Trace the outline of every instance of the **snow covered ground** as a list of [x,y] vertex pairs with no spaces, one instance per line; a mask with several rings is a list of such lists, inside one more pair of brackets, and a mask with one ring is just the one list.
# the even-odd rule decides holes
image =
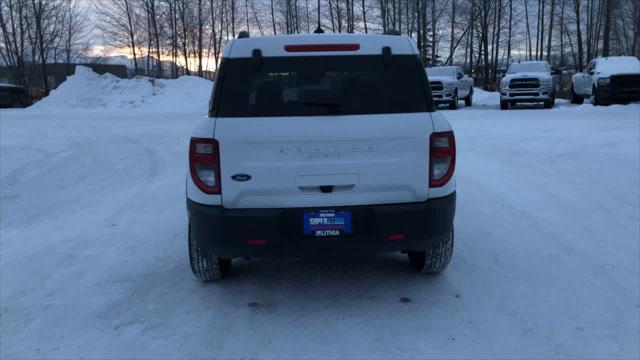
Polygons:
[[[184,185],[188,140],[195,121],[205,113],[208,94],[187,104],[177,91],[175,100],[150,113],[150,107],[126,107],[123,111],[107,104],[92,111],[53,97],[32,109],[0,111],[0,358],[14,358],[427,358],[639,358],[640,352],[640,105],[597,107],[562,103],[549,111],[533,105],[502,112],[488,94],[479,94],[474,107],[444,112],[455,128],[458,144],[458,201],[454,258],[447,272],[435,277],[414,274],[401,254],[360,257],[235,261],[233,276],[218,284],[202,285],[192,277],[187,260]],[[195,80],[178,80],[191,89]],[[152,94],[146,102],[159,104]]]

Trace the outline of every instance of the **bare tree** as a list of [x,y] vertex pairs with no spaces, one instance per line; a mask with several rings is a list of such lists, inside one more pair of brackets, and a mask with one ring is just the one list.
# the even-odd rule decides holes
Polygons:
[[11,74],[15,82],[20,85],[28,85],[27,72],[28,48],[33,45],[30,41],[30,37],[28,31],[32,24],[32,18],[29,16],[30,12],[30,8],[25,0],[0,0],[0,29],[2,36],[2,43],[0,43],[0,57],[5,65],[11,70]]
[[59,23],[57,21],[62,10],[62,3],[58,1],[46,0],[31,0],[31,5],[33,13],[34,32],[36,47],[38,53],[45,96],[49,94],[50,88],[47,65],[52,47],[55,42],[61,35]]
[[129,49],[132,54],[132,61],[135,73],[139,73],[139,56],[141,23],[141,15],[136,3],[132,0],[111,0],[94,4],[94,10],[98,18],[97,27],[101,32],[102,36],[112,45],[116,47],[123,47]]
[[[161,44],[161,29],[159,7],[159,0],[141,0],[142,4],[142,9],[145,11],[147,19],[147,32],[149,36],[148,41],[148,52],[151,53],[151,48],[154,48],[155,54],[154,54],[156,65],[155,72],[157,77],[162,77],[163,75],[162,53]],[[149,53],[146,57],[149,58]]]
[[583,59],[584,61],[583,52],[583,45],[582,32],[580,22],[581,13],[580,10],[582,0],[573,0],[574,4],[575,17],[576,25],[576,34],[577,40],[576,38],[577,50],[577,60],[576,67],[578,71],[583,71]]
[[513,0],[509,0],[509,18],[508,33],[508,37],[507,56],[506,61],[507,65],[510,63],[511,57],[512,35],[512,30],[513,10]]
[[[442,64],[463,64],[475,74],[478,84],[488,89],[494,85],[502,64],[515,58],[542,59],[572,65],[581,70],[585,62],[600,54],[637,54],[640,49],[640,3],[636,0],[470,0],[321,0],[319,9],[315,0],[141,0],[101,0],[94,5],[97,16],[96,26],[108,44],[129,51],[135,71],[139,72],[140,59],[146,59],[146,74],[165,77],[166,59],[171,59],[170,77],[193,73],[208,77],[208,70],[217,68],[225,44],[234,37],[239,24],[253,35],[311,32],[318,12],[324,30],[336,32],[381,33],[393,28],[415,39],[423,62],[427,66]],[[78,0],[0,0],[0,59],[16,69],[16,81],[28,83],[28,64],[37,63],[40,67],[48,61],[60,59],[70,62],[75,54],[82,51],[83,34],[89,33],[77,6]]]
[[555,1],[556,0],[551,0],[551,5],[549,21],[548,41],[547,42],[547,61],[550,62],[551,60],[551,50],[552,38],[554,21]]
[[63,34],[65,61],[67,64],[71,64],[72,58],[75,54],[79,54],[85,51],[88,46],[86,39],[86,35],[88,28],[88,19],[85,11],[80,8],[77,0],[68,0],[63,8],[62,13],[64,18],[63,29]]
[[272,23],[273,35],[277,35],[276,23],[274,5],[274,0],[270,0],[271,17]]
[[530,26],[529,19],[528,2],[529,1],[525,0],[524,4],[525,8],[526,32],[527,31],[528,52],[529,56],[527,58],[531,60],[533,58],[532,51],[532,40]]
[[605,15],[604,26],[603,41],[602,56],[609,56],[610,49],[611,29],[612,15],[614,8],[613,0],[604,0]]
[[453,57],[452,55],[454,51],[454,43],[455,39],[454,34],[456,22],[456,0],[452,0],[451,3],[452,3],[451,18],[450,42],[450,49],[449,64],[451,65],[453,61]]

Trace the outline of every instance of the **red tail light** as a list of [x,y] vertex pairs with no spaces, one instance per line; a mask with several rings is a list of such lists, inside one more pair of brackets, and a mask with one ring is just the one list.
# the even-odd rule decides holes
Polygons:
[[198,138],[191,138],[189,154],[190,172],[193,180],[197,187],[206,194],[221,194],[220,159],[219,145],[216,139]]
[[445,185],[450,180],[454,173],[456,156],[455,142],[455,138],[452,131],[445,132],[435,132],[431,134],[430,141],[430,172],[429,187],[440,187]]
[[284,49],[288,52],[321,52],[344,51],[356,51],[360,49],[360,44],[305,44],[303,45],[285,45]]

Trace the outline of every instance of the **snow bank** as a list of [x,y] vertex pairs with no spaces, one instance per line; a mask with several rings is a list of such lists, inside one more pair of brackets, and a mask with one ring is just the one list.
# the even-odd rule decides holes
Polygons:
[[492,92],[486,91],[480,88],[474,88],[473,101],[474,105],[479,105],[483,106],[492,105],[498,105],[500,101],[500,96],[499,92]]
[[213,82],[201,78],[190,76],[184,76],[175,80],[161,80],[144,77],[138,77],[131,79],[122,79],[110,74],[99,75],[87,67],[77,66],[75,74],[71,76],[47,97],[30,108],[29,111],[66,111],[85,111],[89,110],[104,111],[112,110],[141,112],[206,113],[211,93]]

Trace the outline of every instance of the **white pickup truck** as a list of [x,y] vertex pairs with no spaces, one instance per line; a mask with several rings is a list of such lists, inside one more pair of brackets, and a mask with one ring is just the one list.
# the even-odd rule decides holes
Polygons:
[[186,181],[189,252],[192,271],[202,281],[216,281],[228,273],[233,258],[289,255],[401,251],[407,254],[411,265],[420,272],[437,273],[445,269],[450,262],[453,250],[456,185],[454,174],[456,155],[454,134],[450,125],[434,108],[427,78],[415,44],[409,37],[385,35],[316,34],[234,39],[226,46],[216,79],[208,116],[200,121],[193,133],[189,148],[189,170]]
[[506,111],[510,106],[514,106],[520,103],[543,103],[545,108],[552,108],[555,103],[555,97],[556,85],[553,78],[551,67],[547,61],[523,61],[510,64],[506,74],[500,81],[500,108]]
[[604,105],[616,102],[621,102],[640,101],[640,59],[630,56],[619,56],[617,57],[611,57],[597,58],[590,61],[585,71],[572,75],[572,95],[571,102],[575,104],[582,104],[585,97],[590,97],[593,105]]
[[458,66],[442,66],[438,67],[432,67],[426,69],[432,92],[433,97],[436,105],[443,104],[448,104],[450,109],[456,110],[460,99],[464,100],[466,106],[472,106],[474,82],[473,78],[465,75],[462,68]]

